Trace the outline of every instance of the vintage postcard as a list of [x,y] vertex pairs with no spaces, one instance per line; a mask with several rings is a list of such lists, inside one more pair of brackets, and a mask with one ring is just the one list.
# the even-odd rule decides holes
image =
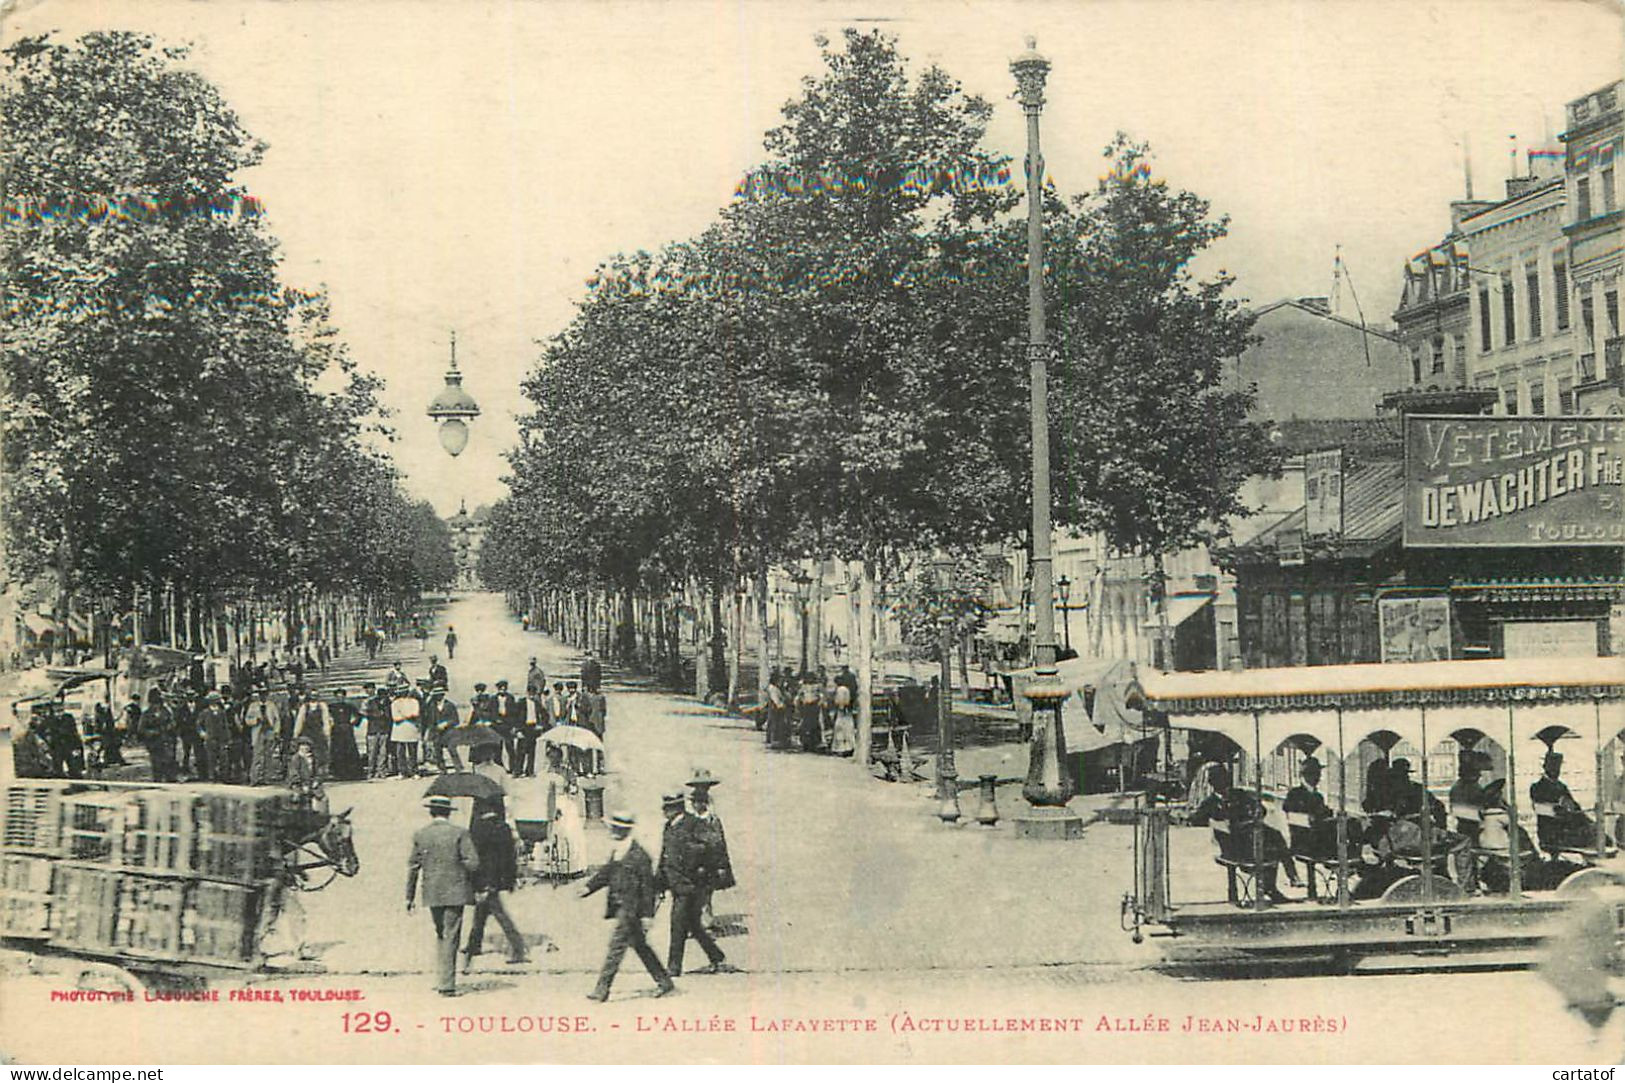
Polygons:
[[0,12],[4,275],[0,711],[0,1056],[15,1065],[369,1063],[1567,1063],[1618,1059],[1625,894],[1625,378],[1620,309],[1625,106],[1618,7],[1582,2],[543,0],[12,0]]

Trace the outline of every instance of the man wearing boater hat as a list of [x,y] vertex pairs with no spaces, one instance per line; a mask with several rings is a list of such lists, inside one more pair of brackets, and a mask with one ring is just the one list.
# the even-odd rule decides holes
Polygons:
[[656,888],[652,861],[637,839],[631,836],[636,820],[630,812],[618,811],[608,820],[612,846],[609,858],[586,883],[582,898],[608,887],[606,918],[614,922],[606,954],[595,989],[588,995],[589,999],[602,1002],[608,999],[611,986],[628,947],[635,951],[658,987],[657,996],[664,996],[675,991],[674,983],[646,939],[644,921],[654,916],[656,901]]
[[712,909],[713,891],[731,889],[736,883],[722,823],[715,810],[711,790],[722,781],[705,768],[698,768],[687,785],[691,788],[690,807],[697,824],[695,833],[703,842],[708,854],[706,883],[702,884],[699,895],[699,909],[702,924],[710,931],[718,927]]
[[472,876],[479,869],[479,857],[470,832],[450,821],[453,805],[450,797],[434,796],[424,801],[432,820],[414,834],[408,864],[406,904],[409,913],[415,908],[420,875],[422,882],[422,901],[430,910],[437,937],[437,993],[448,996],[455,995],[456,961],[461,939],[464,907],[475,902]]

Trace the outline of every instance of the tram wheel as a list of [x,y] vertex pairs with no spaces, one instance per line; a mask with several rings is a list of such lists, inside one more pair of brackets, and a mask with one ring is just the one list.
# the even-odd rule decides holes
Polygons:
[[[1402,878],[1389,885],[1379,898],[1384,902],[1415,903],[1423,901],[1424,896],[1422,876],[1413,873]],[[1464,892],[1454,881],[1442,876],[1435,876],[1433,894],[1435,902],[1455,901],[1464,897]]]
[[1621,879],[1615,873],[1596,867],[1585,867],[1570,873],[1558,886],[1556,890],[1557,895],[1567,898],[1586,894],[1598,888],[1619,884]]

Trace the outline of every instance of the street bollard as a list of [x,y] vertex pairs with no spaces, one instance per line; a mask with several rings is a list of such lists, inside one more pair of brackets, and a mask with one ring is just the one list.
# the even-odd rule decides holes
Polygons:
[[955,823],[960,819],[961,813],[957,793],[957,775],[951,772],[941,774],[939,781],[939,792],[941,799],[937,815],[945,823]]
[[999,815],[996,804],[996,786],[997,776],[993,774],[981,774],[979,778],[980,800],[976,817],[977,822],[990,828],[998,823]]
[[604,806],[604,792],[602,784],[588,784],[581,786],[584,803],[584,818],[589,823],[599,823],[603,821],[605,813]]

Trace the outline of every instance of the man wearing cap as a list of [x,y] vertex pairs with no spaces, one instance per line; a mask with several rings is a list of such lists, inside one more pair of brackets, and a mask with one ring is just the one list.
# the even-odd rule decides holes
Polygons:
[[141,718],[140,739],[148,754],[154,781],[171,782],[178,780],[174,754],[175,726],[173,714],[164,703],[164,696],[161,688],[153,687],[148,692],[149,705]]
[[623,810],[612,815],[609,824],[612,846],[608,861],[587,881],[582,898],[608,887],[606,918],[614,922],[607,951],[596,986],[589,999],[602,1002],[608,999],[610,988],[628,947],[634,950],[658,986],[657,996],[663,996],[675,991],[675,985],[647,941],[643,922],[655,913],[656,891],[652,861],[633,834],[635,816]]
[[724,955],[700,920],[704,889],[711,881],[712,870],[708,867],[709,849],[698,820],[686,810],[684,793],[674,791],[663,798],[663,813],[666,818],[656,879],[656,889],[671,892],[672,902],[667,968],[672,977],[681,976],[686,943],[691,935],[708,957],[709,966],[700,973],[715,973],[729,968]]
[[205,694],[202,708],[198,714],[197,726],[203,735],[203,757],[200,767],[213,782],[227,782],[230,776],[231,753],[230,748],[232,740],[231,724],[225,712],[223,696],[218,690],[211,690]]
[[516,775],[522,771],[518,753],[518,742],[523,731],[526,715],[526,701],[511,694],[508,681],[504,679],[496,682],[496,692],[491,701],[495,717],[495,727],[504,740],[504,750],[508,767]]
[[464,908],[475,901],[472,877],[481,864],[470,832],[450,821],[453,806],[450,797],[434,796],[424,801],[432,821],[414,834],[408,864],[406,904],[409,913],[415,908],[417,891],[421,877],[423,902],[430,910],[437,938],[437,992],[447,996],[455,995],[456,958],[460,946]]
[[372,779],[384,778],[389,770],[389,736],[392,723],[389,714],[387,699],[372,682],[365,682],[363,690],[362,714],[365,720],[367,767],[368,777]]
[[527,696],[539,698],[545,696],[548,687],[545,675],[539,664],[537,657],[531,657],[526,678],[526,692]]
[[437,655],[431,654],[427,680],[431,687],[449,685],[449,675],[446,667],[439,660]]

